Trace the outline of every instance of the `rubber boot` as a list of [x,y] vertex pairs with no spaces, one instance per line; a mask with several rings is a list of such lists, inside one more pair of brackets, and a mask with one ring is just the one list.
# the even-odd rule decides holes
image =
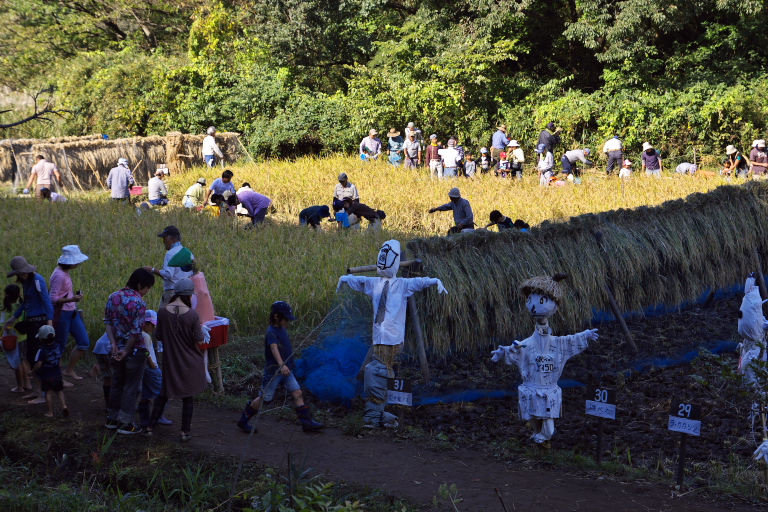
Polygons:
[[308,405],[298,406],[296,409],[297,416],[302,425],[302,429],[304,432],[317,431],[323,429],[325,425],[314,421],[311,415],[311,413]]
[[148,427],[150,422],[150,417],[151,413],[150,406],[150,401],[143,399],[139,401],[137,408],[140,423],[138,425],[144,429]]
[[245,407],[243,411],[239,420],[238,419],[237,426],[243,431],[249,433],[256,433],[258,432],[257,428],[248,424],[250,418],[257,414],[258,410],[251,407],[251,402],[249,401]]

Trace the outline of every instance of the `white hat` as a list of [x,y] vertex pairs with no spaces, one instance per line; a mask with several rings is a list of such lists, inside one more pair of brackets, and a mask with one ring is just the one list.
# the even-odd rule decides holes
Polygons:
[[77,245],[69,245],[62,248],[62,256],[58,259],[58,264],[72,265],[76,265],[84,262],[90,258],[82,253]]
[[456,141],[454,139],[450,139],[449,141],[448,139],[447,146],[450,147],[455,147],[456,145]]
[[369,136],[373,136],[378,134],[377,130],[373,129],[370,129],[369,132]]
[[414,122],[409,122],[407,126],[409,128],[414,128],[415,126]]
[[488,152],[487,148],[484,147],[480,149],[480,153],[486,153]]
[[207,133],[209,135],[213,135],[216,131],[215,127],[214,126],[210,126],[209,128],[208,126]]
[[649,149],[653,149],[653,146],[648,142],[644,142],[642,148],[643,146],[643,151],[647,151]]
[[431,140],[437,139],[437,135],[435,134],[431,134],[430,137]]
[[738,152],[738,150],[732,145],[728,145],[726,148],[726,154],[730,155]]
[[448,192],[448,196],[451,198],[460,198],[461,196],[459,188],[454,187]]
[[760,139],[754,142],[756,142],[756,147],[764,147],[766,146],[766,142],[764,139]]
[[128,160],[125,158],[119,158],[118,161],[118,165],[122,165],[127,167],[128,165]]
[[519,147],[519,145],[517,141],[515,140],[510,140],[507,146],[508,147]]

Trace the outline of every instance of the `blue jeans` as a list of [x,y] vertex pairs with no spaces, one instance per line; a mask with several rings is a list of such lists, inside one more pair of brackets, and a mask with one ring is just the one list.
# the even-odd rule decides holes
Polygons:
[[257,225],[264,221],[268,210],[268,208],[263,208],[259,210],[251,217],[252,225]]
[[212,167],[215,165],[216,160],[216,156],[214,155],[204,155],[204,160],[207,166]]
[[272,401],[275,393],[280,385],[283,385],[287,391],[292,392],[301,389],[292,372],[289,376],[283,376],[280,372],[269,378],[263,378],[262,388],[263,400],[268,403]]
[[568,174],[572,172],[573,170],[573,165],[565,155],[561,158],[561,160],[563,169],[563,173]]
[[58,323],[56,327],[56,342],[64,352],[68,338],[71,333],[74,338],[78,349],[89,350],[90,342],[86,328],[82,319],[77,311],[61,311]]
[[133,422],[137,400],[142,383],[148,352],[144,349],[137,349],[129,353],[121,362],[110,358],[110,365],[112,372],[112,382],[108,412],[108,418],[123,424],[129,424]]
[[162,382],[162,371],[158,368],[153,369],[148,367],[146,367],[142,379],[142,383],[141,400],[148,400],[156,398],[160,395]]
[[150,204],[156,206],[164,206],[168,204],[170,200],[163,198],[160,199],[156,199],[150,200],[149,201]]

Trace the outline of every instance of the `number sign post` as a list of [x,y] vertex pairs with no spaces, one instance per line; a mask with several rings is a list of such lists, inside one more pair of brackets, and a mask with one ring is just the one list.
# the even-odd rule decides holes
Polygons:
[[616,419],[616,400],[614,391],[605,388],[587,387],[586,414],[598,417],[597,444],[597,450],[596,461],[599,466],[602,462],[603,442],[603,428],[605,419]]
[[678,402],[673,400],[670,407],[670,413],[668,429],[680,433],[680,446],[679,461],[677,473],[677,484],[682,486],[684,479],[684,474],[686,451],[687,439],[688,435],[700,436],[701,424],[701,406],[694,404],[682,402]]

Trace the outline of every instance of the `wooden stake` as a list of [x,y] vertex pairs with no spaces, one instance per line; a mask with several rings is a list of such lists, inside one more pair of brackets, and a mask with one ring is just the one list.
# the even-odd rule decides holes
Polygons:
[[603,441],[604,422],[604,418],[598,416],[597,446],[596,462],[599,467],[602,463]]
[[682,486],[684,481],[684,475],[686,452],[687,434],[681,433],[679,457],[679,462],[677,472],[677,484]]
[[[768,299],[768,291],[766,288],[765,279],[763,274],[761,260],[758,249],[755,249],[754,253],[757,278],[759,288],[761,295],[762,300]],[[763,311],[766,312],[766,304],[763,304]]]

